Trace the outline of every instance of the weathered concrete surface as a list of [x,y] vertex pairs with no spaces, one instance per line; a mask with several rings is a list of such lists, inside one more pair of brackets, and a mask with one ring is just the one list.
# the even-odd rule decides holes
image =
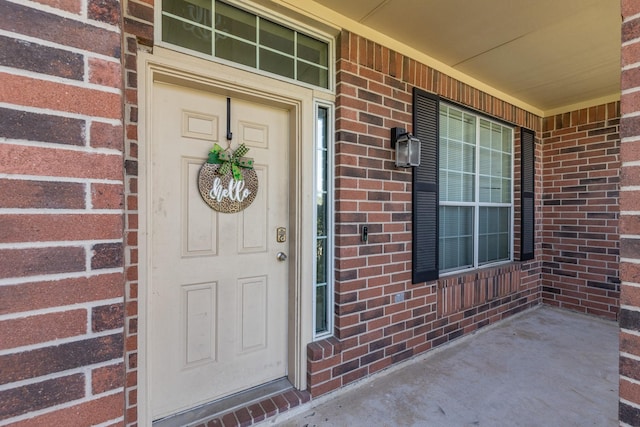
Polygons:
[[617,426],[618,380],[618,323],[547,307],[541,307],[529,311],[432,353],[358,384],[344,391],[320,398],[289,414],[284,414],[264,424],[289,427],[308,426],[561,426]]

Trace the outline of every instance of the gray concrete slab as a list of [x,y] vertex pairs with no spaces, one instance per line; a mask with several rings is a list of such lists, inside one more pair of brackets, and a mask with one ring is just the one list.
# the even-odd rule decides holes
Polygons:
[[618,426],[618,324],[614,322],[548,307],[538,307],[423,356],[417,358],[329,396],[321,397],[288,414],[283,414],[264,424],[286,427],[359,426]]

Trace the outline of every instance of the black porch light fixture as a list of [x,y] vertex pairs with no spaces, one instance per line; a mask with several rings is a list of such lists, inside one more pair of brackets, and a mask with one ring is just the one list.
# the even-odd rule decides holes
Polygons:
[[419,166],[420,164],[420,140],[404,129],[405,128],[395,127],[391,129],[391,135],[390,139],[392,148],[395,148],[396,156],[395,166],[405,168]]

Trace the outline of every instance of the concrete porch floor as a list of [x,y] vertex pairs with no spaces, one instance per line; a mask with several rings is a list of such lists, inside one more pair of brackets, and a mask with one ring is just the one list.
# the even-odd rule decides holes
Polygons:
[[321,397],[261,424],[288,427],[353,426],[609,426],[618,426],[618,324],[614,322],[544,306],[540,306],[432,352],[330,395]]

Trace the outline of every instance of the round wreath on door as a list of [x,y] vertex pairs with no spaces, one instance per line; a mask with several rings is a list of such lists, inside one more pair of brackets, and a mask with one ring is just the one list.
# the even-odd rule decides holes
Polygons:
[[255,199],[258,189],[258,177],[253,167],[254,163],[253,159],[245,156],[249,150],[244,144],[240,144],[235,151],[231,150],[230,145],[225,149],[216,143],[209,153],[208,160],[202,166],[198,175],[198,184],[200,193],[204,201],[214,210],[225,213],[235,213],[246,209]]

